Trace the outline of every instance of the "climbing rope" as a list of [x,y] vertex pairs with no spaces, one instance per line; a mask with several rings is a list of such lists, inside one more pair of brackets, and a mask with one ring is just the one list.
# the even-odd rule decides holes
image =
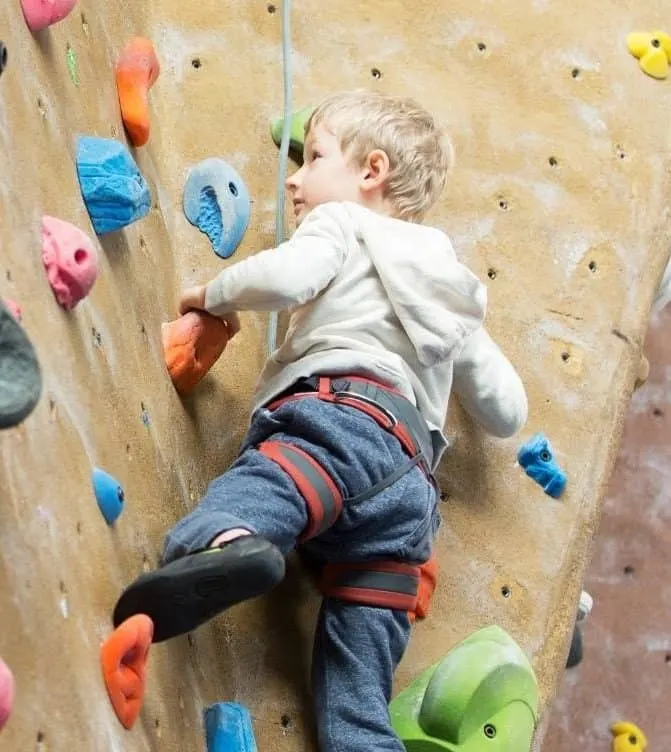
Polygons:
[[[291,0],[282,0],[281,29],[283,65],[284,113],[278,165],[275,230],[275,242],[278,247],[286,238],[285,215],[285,183],[287,175],[290,138],[292,104],[291,99],[291,85],[292,81],[291,66],[291,43],[290,22]],[[276,349],[278,316],[278,312],[270,312],[267,341],[268,356]]]

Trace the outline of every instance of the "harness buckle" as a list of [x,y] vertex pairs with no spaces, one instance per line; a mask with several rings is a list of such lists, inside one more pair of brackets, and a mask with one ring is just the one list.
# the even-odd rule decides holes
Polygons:
[[336,401],[344,399],[352,399],[360,401],[382,412],[389,421],[391,427],[395,427],[398,425],[398,421],[394,414],[389,411],[389,410],[373,399],[364,395],[354,392],[343,390],[345,391],[334,391],[333,394],[336,400]]

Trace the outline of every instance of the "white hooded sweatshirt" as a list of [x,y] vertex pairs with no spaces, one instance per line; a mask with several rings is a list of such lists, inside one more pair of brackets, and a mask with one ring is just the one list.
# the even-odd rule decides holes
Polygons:
[[450,393],[453,385],[463,406],[491,435],[509,437],[521,429],[527,418],[527,398],[519,375],[483,328],[486,306],[486,287],[458,260],[447,236],[437,229],[380,215],[354,203],[326,203],[312,210],[288,242],[250,257],[225,269],[206,287],[205,308],[216,316],[241,310],[272,311],[293,309],[284,342],[268,359],[257,384],[253,400],[254,411],[303,377],[319,374],[335,375],[358,374],[387,383],[399,389],[419,410],[432,432],[435,468],[447,444],[443,432]]

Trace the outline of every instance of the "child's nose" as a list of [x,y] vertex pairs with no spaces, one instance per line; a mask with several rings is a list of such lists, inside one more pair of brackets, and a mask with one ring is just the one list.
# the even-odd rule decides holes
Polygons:
[[298,188],[300,183],[302,168],[301,168],[287,178],[285,182],[285,186],[288,190],[293,192]]

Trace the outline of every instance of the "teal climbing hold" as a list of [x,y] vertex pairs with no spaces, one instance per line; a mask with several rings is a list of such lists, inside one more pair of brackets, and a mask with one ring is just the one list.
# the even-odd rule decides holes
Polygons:
[[518,462],[525,471],[527,475],[543,487],[545,493],[555,498],[559,498],[564,492],[567,482],[567,475],[559,466],[554,457],[552,447],[546,436],[541,433],[537,433],[518,450]]
[[101,469],[95,468],[92,474],[92,482],[95,496],[100,510],[108,525],[112,525],[120,515],[123,509],[125,497],[123,489],[120,483],[113,477]]
[[96,137],[83,136],[79,138],[76,159],[78,177],[82,194],[96,234],[103,234],[123,228],[148,214],[151,208],[151,198],[149,188],[137,165],[126,147],[116,140]]
[[204,712],[204,718],[207,746],[207,752],[257,752],[252,723],[250,715],[246,708],[235,702],[221,702],[208,707]]
[[[305,127],[314,109],[312,106],[307,106],[293,113],[291,118],[290,141],[290,149],[302,154],[304,146],[305,132]],[[280,146],[284,121],[284,118],[277,118],[272,122],[271,129],[271,137],[276,145]]]
[[529,752],[538,715],[538,686],[532,667],[523,651],[505,631],[495,625],[476,631],[451,651],[443,660],[429,668],[413,683],[390,703],[390,713],[393,727],[409,752]]
[[190,172],[185,186],[183,203],[185,215],[191,224],[199,228],[209,239],[215,254],[223,258],[229,258],[238,247],[247,229],[250,213],[250,197],[246,186],[241,177],[231,165],[219,158],[209,158],[199,163]]

